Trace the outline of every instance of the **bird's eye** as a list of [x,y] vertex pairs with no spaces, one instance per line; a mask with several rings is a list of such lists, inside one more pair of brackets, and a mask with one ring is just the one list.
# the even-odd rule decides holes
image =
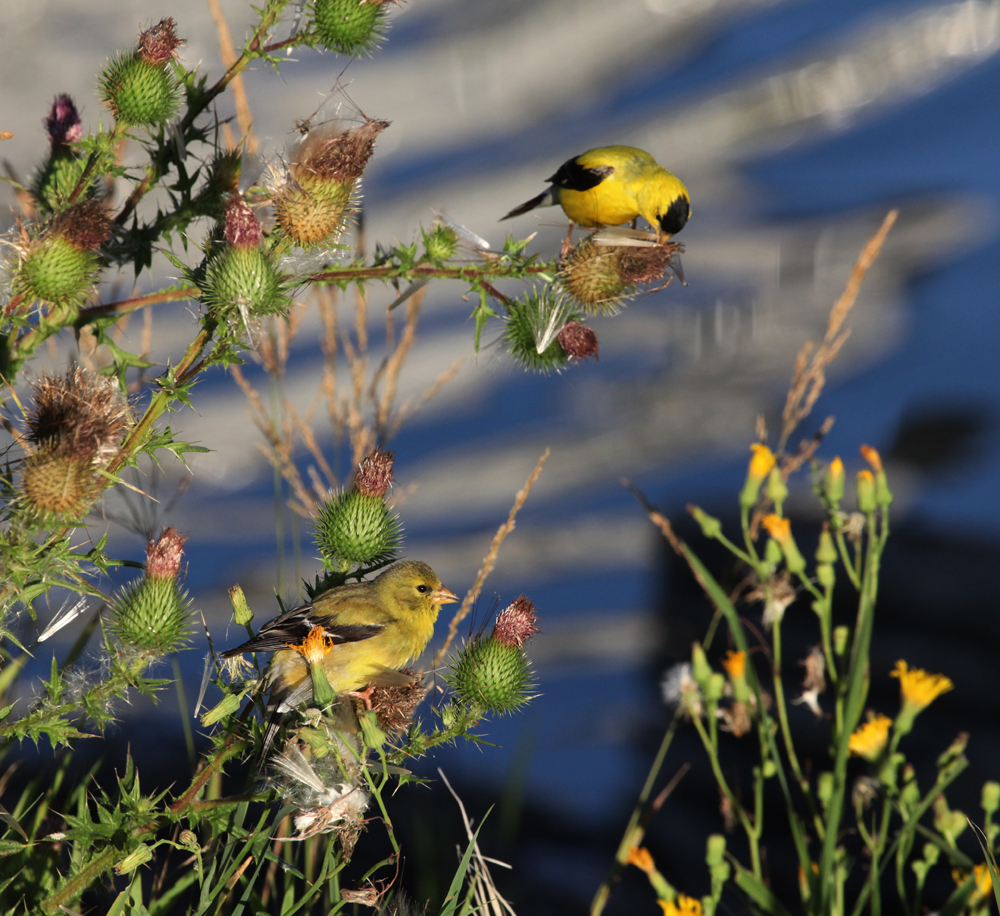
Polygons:
[[421,584],[416,587],[418,592],[422,593],[420,594],[426,593],[430,590],[428,585]]

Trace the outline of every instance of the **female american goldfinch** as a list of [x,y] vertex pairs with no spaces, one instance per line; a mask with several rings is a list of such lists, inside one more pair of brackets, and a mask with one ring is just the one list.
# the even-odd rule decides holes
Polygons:
[[274,651],[268,672],[271,703],[284,713],[312,695],[306,644],[320,642],[321,664],[333,691],[338,694],[376,684],[387,686],[411,681],[398,670],[422,652],[432,635],[440,605],[460,600],[442,584],[439,578],[425,562],[403,561],[389,568],[372,580],[333,588],[317,596],[311,603],[291,610],[265,623],[254,638],[221,654],[224,659],[246,652]]
[[684,228],[691,212],[688,190],[679,179],[659,165],[649,153],[635,147],[615,145],[590,150],[565,162],[549,179],[551,186],[541,194],[509,212],[501,221],[543,206],[560,205],[572,223],[588,227],[620,225],[641,216],[659,233],[661,243]]

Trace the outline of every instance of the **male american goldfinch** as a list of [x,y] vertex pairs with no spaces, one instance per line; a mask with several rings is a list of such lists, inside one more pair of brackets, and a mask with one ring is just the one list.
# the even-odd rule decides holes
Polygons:
[[541,194],[509,212],[501,221],[543,206],[560,205],[572,223],[587,227],[621,225],[641,215],[658,233],[662,243],[684,227],[691,213],[689,194],[684,184],[675,176],[656,163],[650,154],[635,147],[615,145],[590,150],[565,162],[549,179],[551,186]]
[[283,713],[313,695],[305,647],[309,636],[322,638],[322,667],[335,694],[356,691],[368,685],[392,685],[410,682],[399,670],[420,654],[431,638],[440,605],[460,600],[444,586],[428,564],[418,561],[403,561],[389,568],[372,580],[336,587],[318,595],[311,603],[291,610],[265,623],[254,638],[221,654],[224,659],[246,652],[274,651],[267,676],[273,705]]

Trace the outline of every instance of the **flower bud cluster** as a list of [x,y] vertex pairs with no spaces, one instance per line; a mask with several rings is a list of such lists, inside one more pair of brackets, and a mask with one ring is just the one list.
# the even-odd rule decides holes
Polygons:
[[522,299],[508,302],[503,341],[506,350],[515,361],[527,368],[543,374],[562,371],[571,362],[578,362],[591,356],[598,359],[598,342],[595,332],[579,320],[579,316],[574,313],[568,299],[553,294],[548,290],[535,289]]

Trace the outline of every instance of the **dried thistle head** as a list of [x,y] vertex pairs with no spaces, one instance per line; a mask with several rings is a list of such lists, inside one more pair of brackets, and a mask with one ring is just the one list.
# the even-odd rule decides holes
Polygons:
[[135,420],[116,379],[103,377],[78,365],[61,376],[43,375],[32,384],[33,398],[25,419],[27,439],[39,451],[44,450],[74,457],[98,465],[105,464],[117,453],[121,440]]
[[568,321],[557,336],[558,343],[569,358],[578,361],[592,356],[598,360],[598,343],[597,336],[593,329],[577,321]]
[[411,681],[408,685],[394,686],[373,686],[370,695],[371,709],[375,714],[378,727],[386,733],[399,734],[407,731],[416,711],[430,690],[414,669],[406,668],[402,673],[411,676]]
[[344,129],[343,123],[334,121],[320,125],[308,131],[299,143],[286,166],[276,171],[273,204],[277,223],[281,230],[299,246],[306,248],[335,243],[354,208],[358,182],[373,152],[376,138],[390,123],[386,121],[368,120],[359,127]]
[[176,579],[179,573],[183,552],[183,547],[189,536],[178,533],[173,527],[163,529],[158,539],[149,541],[147,547],[147,556],[146,573],[149,578],[158,579]]
[[155,25],[141,32],[139,37],[137,50],[140,57],[147,62],[156,65],[163,65],[177,57],[176,50],[185,41],[177,37],[174,19],[167,17],[162,19]]

